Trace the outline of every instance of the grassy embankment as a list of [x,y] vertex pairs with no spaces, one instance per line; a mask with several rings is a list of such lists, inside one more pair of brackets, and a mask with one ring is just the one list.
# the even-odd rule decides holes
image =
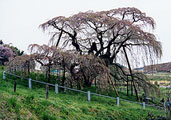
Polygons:
[[144,111],[141,105],[120,101],[120,105],[118,108],[116,105],[116,101],[111,99],[104,98],[93,96],[92,95],[91,102],[87,102],[87,95],[85,94],[69,92],[63,93],[65,92],[60,92],[59,94],[55,94],[54,89],[52,87],[49,93],[49,98],[47,101],[45,98],[45,87],[41,88],[37,88],[33,86],[33,89],[29,89],[29,88],[25,86],[20,84],[20,82],[17,82],[17,91],[15,94],[13,91],[13,80],[9,78],[2,80],[2,70],[0,70],[0,119],[28,119],[33,120],[37,119],[52,120],[64,119],[75,120],[88,120],[101,119],[108,120],[112,119],[123,120],[140,120],[147,119],[148,113],[152,114],[155,116],[161,115],[164,116],[163,111],[148,107]]

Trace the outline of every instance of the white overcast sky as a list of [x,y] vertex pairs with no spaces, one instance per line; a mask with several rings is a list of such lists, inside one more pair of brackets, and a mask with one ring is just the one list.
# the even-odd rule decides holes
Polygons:
[[83,0],[27,0],[0,0],[0,40],[2,39],[6,43],[11,43],[15,46],[22,50],[27,51],[28,45],[33,43],[42,44],[47,44],[49,37],[47,34],[43,33],[40,28],[38,28],[40,24],[54,17],[59,16],[69,16],[77,13],[82,11],[82,12],[90,10],[96,11],[107,10],[122,7],[135,7],[146,13],[148,16],[153,17],[156,22],[156,29],[154,33],[157,37],[159,41],[161,41],[163,48],[163,56],[160,62],[171,62],[171,5],[171,0]]

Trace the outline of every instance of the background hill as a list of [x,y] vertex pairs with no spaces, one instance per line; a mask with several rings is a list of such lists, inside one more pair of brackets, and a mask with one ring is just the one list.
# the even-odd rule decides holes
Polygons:
[[171,72],[171,62],[167,62],[169,63],[164,63],[158,64],[150,65],[143,67],[134,69],[134,70],[141,71],[146,73],[159,72]]

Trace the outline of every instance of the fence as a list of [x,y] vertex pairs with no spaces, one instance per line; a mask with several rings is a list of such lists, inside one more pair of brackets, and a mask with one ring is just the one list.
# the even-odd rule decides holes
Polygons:
[[[23,78],[26,80],[28,80],[28,86],[31,90],[32,86],[32,82],[34,82],[46,85],[46,99],[48,99],[49,86],[51,86],[55,87],[55,93],[58,94],[59,92],[59,88],[67,89],[73,91],[79,92],[82,93],[87,94],[88,101],[90,102],[91,100],[91,95],[92,95],[108,98],[117,100],[116,101],[118,107],[120,104],[120,100],[128,102],[142,105],[143,109],[145,109],[147,105],[148,106],[153,107],[164,110],[166,113],[166,110],[165,103],[163,107],[151,105],[150,104],[146,104],[144,101],[143,103],[131,101],[123,99],[120,99],[118,96],[117,98],[109,96],[99,94],[90,92],[91,91],[86,91],[88,92],[84,91],[75,89],[66,87],[65,86],[61,86],[57,84],[52,84],[40,81],[34,80],[33,80],[30,78],[26,79],[28,78]],[[6,74],[20,78],[21,78],[23,77],[10,73],[9,73],[5,71],[3,73],[3,80],[7,79],[6,78]],[[14,92],[16,92],[16,80],[14,80]]]

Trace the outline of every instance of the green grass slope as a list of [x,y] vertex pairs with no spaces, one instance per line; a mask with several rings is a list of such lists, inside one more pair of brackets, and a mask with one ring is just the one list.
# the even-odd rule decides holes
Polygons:
[[116,100],[99,97],[92,95],[91,102],[87,102],[87,95],[85,94],[71,92],[67,91],[66,93],[62,92],[56,95],[52,86],[49,94],[49,98],[47,101],[45,98],[45,87],[41,88],[35,88],[33,85],[33,89],[29,89],[29,88],[18,83],[17,84],[17,90],[15,94],[13,91],[13,80],[8,78],[6,80],[2,80],[2,71],[0,71],[0,120],[7,119],[11,120],[15,119],[28,120],[38,120],[36,119],[45,120],[142,120],[149,119],[148,114],[152,114],[155,116],[165,116],[163,111],[148,107],[144,111],[141,105],[120,101],[120,107],[116,106]]

